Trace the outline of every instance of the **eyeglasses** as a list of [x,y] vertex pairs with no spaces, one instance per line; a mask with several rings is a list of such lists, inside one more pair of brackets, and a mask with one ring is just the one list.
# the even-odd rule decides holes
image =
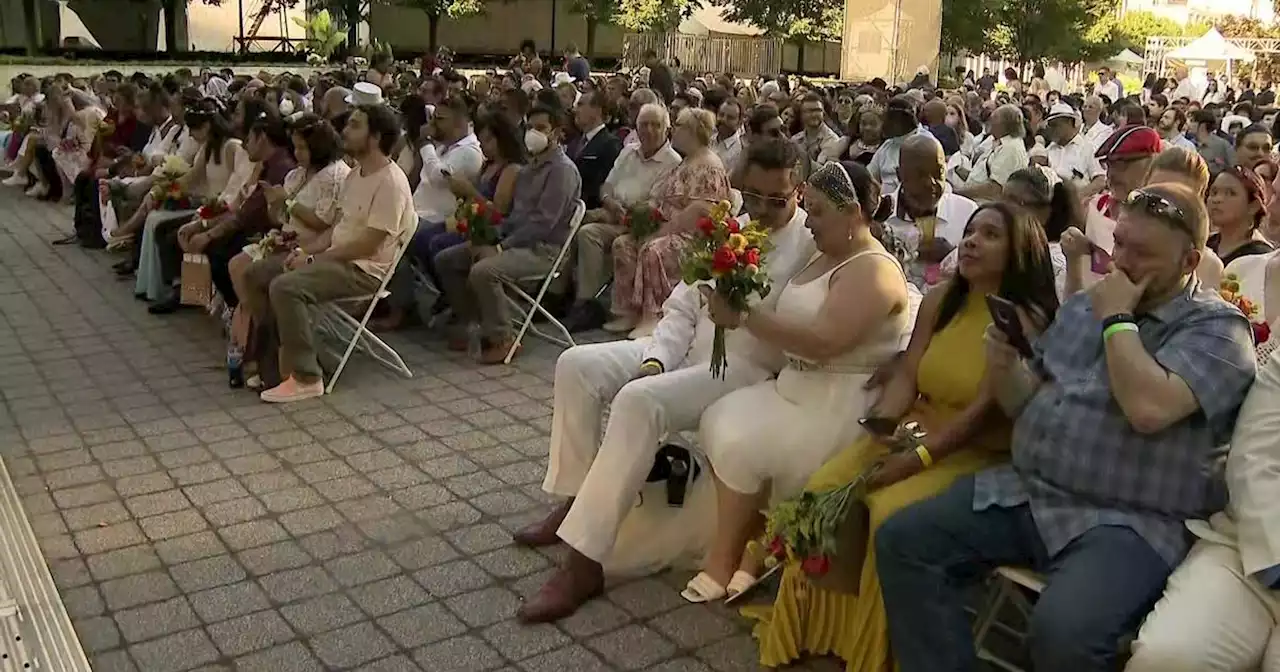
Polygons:
[[770,196],[747,190],[742,190],[742,194],[744,205],[751,204],[765,207],[771,209],[780,209],[786,207],[799,188],[797,186],[784,196]]

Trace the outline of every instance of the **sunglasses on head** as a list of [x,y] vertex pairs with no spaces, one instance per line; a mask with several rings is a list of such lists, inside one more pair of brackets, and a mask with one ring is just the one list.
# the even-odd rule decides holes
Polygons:
[[1188,219],[1184,211],[1177,205],[1168,199],[1160,195],[1144,189],[1131,191],[1125,203],[1126,207],[1137,210],[1146,214],[1162,219],[1189,234],[1191,233]]

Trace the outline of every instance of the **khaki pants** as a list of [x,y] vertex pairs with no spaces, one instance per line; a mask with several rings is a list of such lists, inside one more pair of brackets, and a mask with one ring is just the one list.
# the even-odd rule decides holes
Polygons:
[[464,324],[480,322],[483,337],[494,343],[501,343],[511,337],[506,300],[502,281],[548,273],[560,249],[555,246],[540,244],[532,248],[512,248],[474,263],[470,245],[458,245],[440,252],[435,261],[443,291],[452,308]]
[[[268,305],[274,315],[283,361],[287,363],[291,374],[309,381],[323,376],[316,352],[310,312],[315,306],[340,299],[368,295],[379,289],[380,281],[351,264],[322,261],[280,274],[269,280],[277,269],[283,270],[278,261],[266,259],[251,266],[248,278],[254,297],[250,302],[255,309]],[[263,302],[261,292],[263,278],[268,280],[267,301]]]
[[626,227],[609,222],[592,222],[583,225],[578,232],[576,242],[576,300],[581,301],[593,299],[607,283],[613,274],[611,255],[613,241],[627,231]]

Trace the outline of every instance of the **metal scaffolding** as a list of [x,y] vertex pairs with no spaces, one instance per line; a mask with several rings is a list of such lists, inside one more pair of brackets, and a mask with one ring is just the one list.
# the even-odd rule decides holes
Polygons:
[[[1188,37],[1152,36],[1147,39],[1144,56],[1143,74],[1154,73],[1160,75],[1166,72],[1167,66],[1167,54],[1196,40],[1200,36]],[[1257,53],[1280,53],[1280,38],[1226,38],[1226,43]]]

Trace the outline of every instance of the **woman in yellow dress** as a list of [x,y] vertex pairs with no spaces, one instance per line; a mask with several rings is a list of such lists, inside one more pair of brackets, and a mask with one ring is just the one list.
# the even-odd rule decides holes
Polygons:
[[[877,461],[882,466],[869,483],[870,535],[896,510],[942,491],[958,478],[1008,458],[1009,428],[984,381],[985,357],[983,334],[992,320],[984,296],[994,293],[1016,304],[1026,332],[1035,334],[1051,320],[1058,306],[1047,242],[1041,227],[1026,213],[1000,201],[980,206],[967,224],[959,253],[957,274],[924,297],[906,354],[893,368],[882,395],[867,416],[917,421],[929,433],[924,441],[933,464],[926,468],[916,452],[889,454],[889,448],[874,436],[864,437],[827,462],[808,482],[809,491],[824,491],[849,483]],[[805,655],[837,655],[845,661],[847,672],[880,672],[891,668],[888,633],[872,544],[868,541],[857,594],[834,592],[810,582],[794,557],[785,565],[775,605],[743,609],[745,615],[759,620],[755,628],[764,667],[779,667]]]

